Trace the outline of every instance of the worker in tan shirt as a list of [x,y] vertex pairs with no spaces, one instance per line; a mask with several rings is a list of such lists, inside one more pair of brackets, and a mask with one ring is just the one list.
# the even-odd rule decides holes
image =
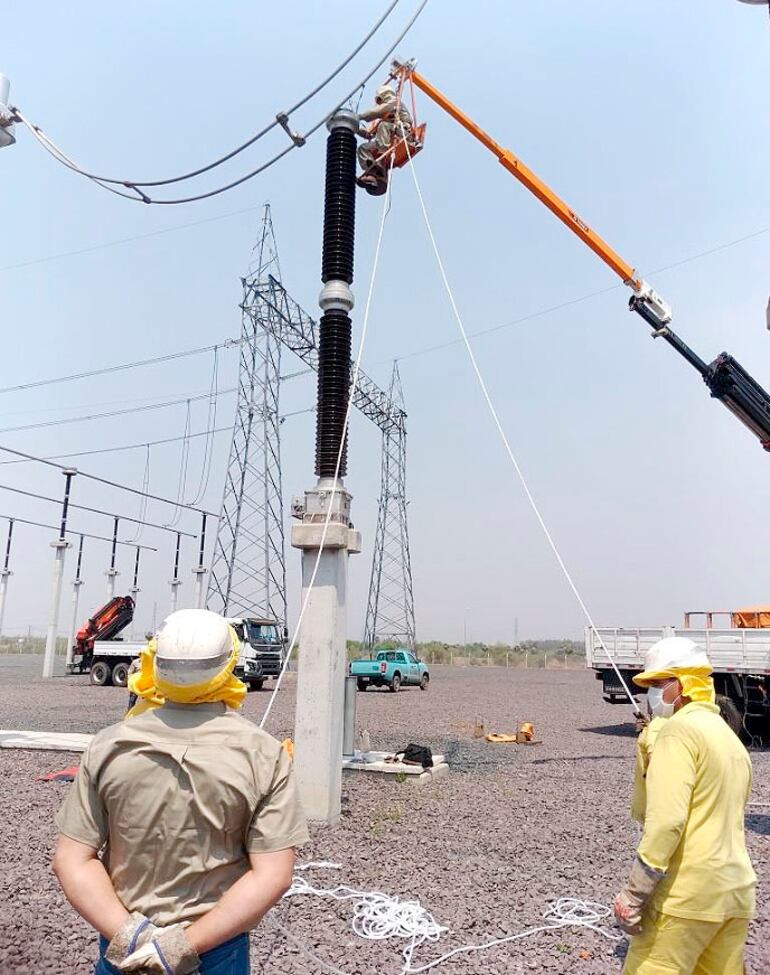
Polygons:
[[309,838],[295,790],[290,760],[278,742],[236,713],[247,689],[232,673],[240,651],[237,638],[222,616],[203,610],[183,610],[170,615],[154,641],[142,653],[142,669],[130,679],[139,700],[123,722],[98,732],[85,753],[77,776],[57,817],[58,835],[53,867],[70,904],[100,933],[100,957],[93,975],[116,975],[121,972],[166,975],[249,975],[248,933],[291,886],[295,848]]

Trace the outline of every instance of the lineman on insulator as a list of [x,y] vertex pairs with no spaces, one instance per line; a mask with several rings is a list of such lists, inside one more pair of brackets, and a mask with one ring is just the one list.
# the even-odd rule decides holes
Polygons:
[[143,975],[249,974],[249,932],[288,889],[292,880],[295,848],[309,838],[295,790],[290,757],[277,741],[237,713],[247,689],[232,673],[241,650],[234,630],[221,616],[205,610],[189,609],[172,613],[141,655],[140,671],[130,678],[130,688],[139,699],[123,721],[97,733],[86,751],[77,775],[56,819],[59,833],[53,867],[70,904],[100,935],[99,958],[93,975],[139,972]]
[[359,122],[373,122],[370,127],[361,126],[358,133],[367,140],[358,147],[358,159],[363,171],[356,181],[372,195],[381,195],[386,192],[388,181],[388,167],[380,162],[397,139],[408,139],[412,133],[413,125],[412,117],[399,98],[397,94],[388,84],[377,87],[373,107],[359,114]]
[[652,716],[665,719],[659,728],[647,769],[642,837],[627,882],[614,901],[615,916],[632,937],[623,975],[656,975],[667,972],[678,975],[744,975],[743,955],[750,919],[754,916],[756,878],[745,846],[744,814],[752,779],[751,761],[744,746],[722,717],[715,698],[711,664],[705,652],[690,639],[669,636],[653,645],[645,656],[645,670],[633,680],[647,691]]

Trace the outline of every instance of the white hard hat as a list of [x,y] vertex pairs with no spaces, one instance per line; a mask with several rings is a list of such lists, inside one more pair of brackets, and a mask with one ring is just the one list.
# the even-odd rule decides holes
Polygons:
[[650,682],[662,679],[673,671],[684,670],[712,673],[712,666],[706,653],[696,642],[684,637],[666,637],[653,644],[645,655],[645,670],[632,679],[639,686],[647,686]]
[[387,85],[380,85],[375,92],[375,101],[378,102],[386,100],[395,97],[395,91]]
[[232,629],[223,617],[211,611],[200,609],[185,609],[173,613],[167,617],[158,633],[156,645],[155,667],[157,675],[161,680],[177,685],[193,685],[209,680],[221,673],[227,664],[233,652]]

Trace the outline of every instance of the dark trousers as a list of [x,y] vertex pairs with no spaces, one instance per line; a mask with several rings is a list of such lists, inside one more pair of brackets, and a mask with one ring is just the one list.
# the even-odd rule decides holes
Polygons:
[[[249,940],[247,934],[241,934],[201,956],[199,971],[200,975],[250,975],[249,952]],[[109,943],[103,936],[100,940],[99,959],[94,970],[94,975],[121,975],[120,971],[103,958]]]

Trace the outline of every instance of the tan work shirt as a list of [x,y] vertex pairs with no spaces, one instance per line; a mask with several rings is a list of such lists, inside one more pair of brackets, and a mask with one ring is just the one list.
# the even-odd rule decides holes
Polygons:
[[178,705],[169,703],[98,732],[85,752],[79,771],[55,821],[60,833],[96,849],[105,848],[103,859],[119,899],[129,911],[140,911],[159,925],[191,920],[209,910],[230,886],[250,869],[248,854],[281,850],[305,843],[309,836],[296,793],[289,757],[276,740],[223,704]]

